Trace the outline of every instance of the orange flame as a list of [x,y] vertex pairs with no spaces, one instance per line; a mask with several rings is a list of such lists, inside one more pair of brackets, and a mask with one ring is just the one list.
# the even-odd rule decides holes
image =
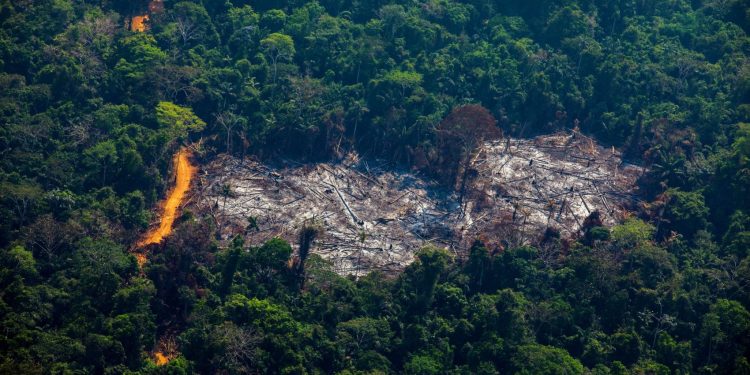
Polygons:
[[145,15],[133,16],[131,22],[131,31],[136,32],[142,32],[146,31],[146,21],[150,18],[147,14]]
[[160,352],[155,352],[154,355],[154,359],[157,366],[161,366],[166,365],[169,361],[170,360],[167,356]]

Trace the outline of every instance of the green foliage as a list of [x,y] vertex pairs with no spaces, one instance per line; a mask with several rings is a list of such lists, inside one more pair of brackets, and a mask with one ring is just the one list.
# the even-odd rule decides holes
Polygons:
[[735,140],[732,145],[733,150],[736,154],[739,159],[738,161],[740,165],[747,165],[750,160],[750,124],[744,123],[739,123],[737,132],[736,130]]
[[36,263],[32,253],[20,246],[16,246],[4,252],[2,260],[3,260],[3,271],[4,275],[1,277],[5,280],[15,276],[25,280],[32,280],[37,276]]
[[720,364],[725,364],[730,367],[740,363],[739,359],[744,355],[750,331],[750,313],[741,305],[737,302],[724,299],[719,299],[710,307],[710,311],[702,317],[700,333],[700,343],[702,351],[706,358],[705,367],[710,368],[715,368]]
[[441,367],[440,361],[428,355],[415,355],[404,365],[404,373],[412,375],[436,375],[441,373],[445,370]]
[[611,237],[613,242],[620,248],[629,248],[641,246],[652,240],[655,230],[653,226],[637,218],[628,218],[625,222],[619,225],[615,226],[611,229]]
[[432,303],[438,280],[441,274],[445,269],[450,259],[448,252],[444,249],[440,249],[432,247],[427,247],[420,250],[417,254],[417,261],[413,264],[408,272],[411,279],[410,285],[406,286],[412,304],[412,308],[416,311],[422,311],[430,307]]
[[278,71],[278,64],[283,61],[291,61],[295,54],[294,40],[290,36],[280,33],[273,33],[260,41],[262,49],[271,61],[273,65],[273,82],[276,82]]
[[337,324],[337,343],[345,349],[348,356],[357,356],[364,355],[372,351],[387,352],[391,346],[391,341],[392,333],[388,322],[384,320],[362,317]]
[[691,236],[701,229],[705,229],[708,223],[707,220],[709,213],[709,209],[706,205],[703,196],[698,192],[671,191],[669,195],[671,199],[667,208],[666,215],[670,222],[670,226],[679,232]]
[[193,113],[190,108],[183,107],[170,102],[159,102],[156,108],[156,118],[161,128],[171,140],[181,140],[186,139],[189,134],[195,132],[199,132],[205,128],[206,123]]
[[[124,30],[132,16],[146,13],[149,1],[100,1],[43,0],[0,2],[0,326],[0,373],[481,373],[552,373],[633,374],[747,373],[750,330],[750,85],[748,1],[475,1],[471,0],[379,1],[165,1],[163,10],[150,14],[146,33]],[[147,249],[150,257],[142,270],[129,252],[146,226],[165,182],[171,153],[178,142],[201,141],[197,158],[211,160],[221,152],[246,157],[316,160],[339,159],[350,152],[430,173],[462,188],[471,171],[461,168],[479,143],[505,134],[526,137],[575,127],[624,153],[626,161],[648,167],[640,182],[637,216],[610,228],[590,219],[580,236],[518,246],[494,233],[455,254],[429,246],[415,253],[416,261],[401,274],[342,278],[314,251],[315,227],[303,232],[299,255],[283,238],[256,243],[264,217],[248,218],[247,240],[217,241],[225,231],[196,211],[184,215],[164,244]],[[156,366],[150,353],[174,341],[178,354],[165,366]]]
[[533,344],[535,345],[525,345],[518,347],[517,351],[512,360],[513,365],[516,373],[521,374],[584,374],[584,367],[579,361],[572,357],[564,350],[557,348]]
[[233,239],[231,247],[226,251],[223,268],[221,274],[221,284],[218,290],[220,295],[225,295],[230,291],[238,265],[243,249],[243,243],[244,241],[239,235]]

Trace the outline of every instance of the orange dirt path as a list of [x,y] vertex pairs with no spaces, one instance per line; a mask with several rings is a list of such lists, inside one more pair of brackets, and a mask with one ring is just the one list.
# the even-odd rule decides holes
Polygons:
[[190,163],[189,158],[191,154],[187,148],[183,148],[174,155],[174,163],[176,171],[176,181],[175,185],[162,205],[163,210],[159,227],[150,230],[138,244],[138,247],[143,247],[147,245],[160,243],[163,239],[171,233],[173,224],[180,206],[189,190],[191,181],[198,169]]

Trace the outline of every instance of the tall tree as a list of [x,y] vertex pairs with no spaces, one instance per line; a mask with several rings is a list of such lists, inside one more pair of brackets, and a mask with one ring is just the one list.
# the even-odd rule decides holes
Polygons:
[[433,170],[443,182],[453,186],[459,191],[462,201],[464,194],[467,180],[472,160],[478,149],[485,141],[499,139],[502,135],[502,131],[496,124],[496,120],[488,110],[480,105],[471,104],[457,107],[444,119],[440,123],[436,129],[438,149],[437,161]]

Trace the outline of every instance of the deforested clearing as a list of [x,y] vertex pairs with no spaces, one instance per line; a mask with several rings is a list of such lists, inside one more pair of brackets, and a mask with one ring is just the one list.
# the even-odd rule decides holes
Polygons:
[[505,139],[486,143],[473,155],[465,189],[457,192],[438,185],[427,176],[397,169],[373,160],[361,160],[353,155],[340,162],[309,164],[285,163],[269,164],[223,156],[204,167],[198,188],[196,205],[215,219],[223,240],[242,233],[252,244],[260,244],[277,235],[296,245],[299,231],[305,223],[314,222],[322,225],[324,233],[316,242],[312,251],[331,261],[337,273],[363,275],[372,270],[397,271],[412,262],[415,251],[427,244],[446,247],[461,257],[476,238],[497,248],[538,242],[546,228],[553,228],[565,236],[576,236],[586,218],[597,210],[604,223],[614,224],[628,215],[633,206],[635,183],[643,168],[623,163],[619,151],[600,147],[591,139],[575,131],[525,139]]

